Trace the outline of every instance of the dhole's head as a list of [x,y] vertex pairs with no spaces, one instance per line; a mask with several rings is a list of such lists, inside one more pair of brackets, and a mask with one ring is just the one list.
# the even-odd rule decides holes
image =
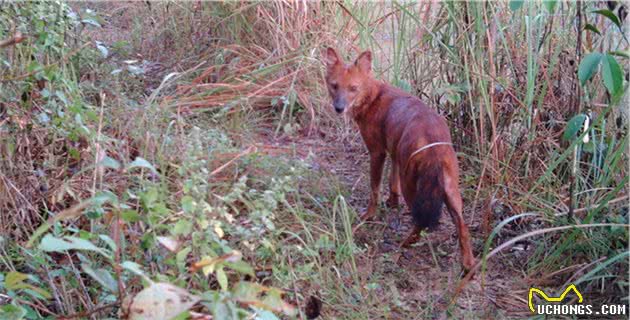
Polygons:
[[327,67],[326,81],[329,93],[332,99],[334,108],[336,112],[341,113],[351,107],[356,103],[361,101],[369,92],[368,84],[372,78],[371,73],[371,65],[372,59],[370,51],[366,51],[360,54],[354,63],[350,65],[345,64],[335,50],[331,48],[327,48],[325,55],[325,59]]

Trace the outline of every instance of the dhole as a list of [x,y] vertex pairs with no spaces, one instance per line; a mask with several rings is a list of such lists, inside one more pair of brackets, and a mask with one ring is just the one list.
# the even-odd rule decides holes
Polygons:
[[388,206],[397,206],[400,192],[411,211],[415,227],[400,246],[405,247],[417,241],[419,231],[423,229],[431,229],[438,225],[443,203],[445,203],[457,230],[464,268],[469,271],[474,264],[469,232],[462,216],[462,201],[458,186],[459,180],[457,158],[451,143],[450,132],[445,120],[416,97],[374,78],[371,72],[371,52],[367,51],[360,54],[354,64],[347,66],[334,49],[328,48],[325,54],[327,67],[326,82],[336,112],[341,113],[347,110],[358,125],[360,132],[370,154],[370,174],[371,196],[367,210],[362,216],[364,220],[372,218],[376,213],[379,202],[379,192],[384,161],[388,152],[392,160],[392,170],[389,182],[391,191],[387,202]]

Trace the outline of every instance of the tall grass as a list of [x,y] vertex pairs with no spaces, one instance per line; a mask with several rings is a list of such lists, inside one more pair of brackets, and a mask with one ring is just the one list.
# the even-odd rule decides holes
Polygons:
[[[521,273],[527,285],[560,285],[574,280],[595,297],[617,298],[628,294],[628,227],[628,116],[623,107],[627,100],[627,30],[607,16],[593,12],[604,7],[604,2],[384,2],[166,2],[142,3],[96,3],[61,5],[50,3],[0,4],[0,41],[22,33],[26,40],[0,49],[0,224],[3,285],[12,304],[28,311],[28,317],[70,315],[97,318],[124,312],[123,301],[153,282],[167,282],[193,292],[205,307],[193,310],[220,315],[225,311],[267,315],[264,310],[304,317],[312,298],[322,299],[326,316],[351,319],[434,316],[454,309],[442,310],[441,301],[428,301],[421,311],[402,299],[392,278],[405,279],[402,269],[384,272],[390,255],[376,256],[352,234],[353,204],[339,176],[293,157],[308,158],[300,143],[329,144],[336,142],[363,151],[357,130],[329,110],[319,53],[327,46],[338,47],[350,62],[361,50],[373,51],[376,76],[422,98],[448,120],[460,159],[468,223],[472,225],[486,259],[513,262],[517,255],[502,251],[524,241],[535,249],[526,250]],[[45,250],[51,237],[68,240],[67,235],[89,241],[100,250]],[[597,52],[603,55],[595,66],[587,64]],[[609,56],[622,68],[618,75]],[[299,147],[281,145],[294,139]],[[6,286],[9,273],[14,284]],[[384,300],[383,291],[394,292]]]

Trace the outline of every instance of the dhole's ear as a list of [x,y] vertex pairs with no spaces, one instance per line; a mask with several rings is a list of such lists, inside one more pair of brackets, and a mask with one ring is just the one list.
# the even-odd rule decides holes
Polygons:
[[339,56],[336,51],[332,48],[328,47],[326,50],[325,58],[327,66],[330,67],[331,67],[341,62],[341,60]]
[[369,51],[365,51],[359,55],[355,62],[355,66],[357,66],[362,72],[366,73],[370,73],[372,64],[372,55],[370,51],[368,50]]

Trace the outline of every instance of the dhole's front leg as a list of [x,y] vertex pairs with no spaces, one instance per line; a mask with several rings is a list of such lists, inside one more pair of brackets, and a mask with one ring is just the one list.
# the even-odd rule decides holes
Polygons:
[[371,194],[370,199],[367,210],[362,216],[362,220],[368,220],[374,217],[378,208],[379,202],[380,185],[381,181],[383,167],[386,156],[384,152],[370,152],[370,178]]

